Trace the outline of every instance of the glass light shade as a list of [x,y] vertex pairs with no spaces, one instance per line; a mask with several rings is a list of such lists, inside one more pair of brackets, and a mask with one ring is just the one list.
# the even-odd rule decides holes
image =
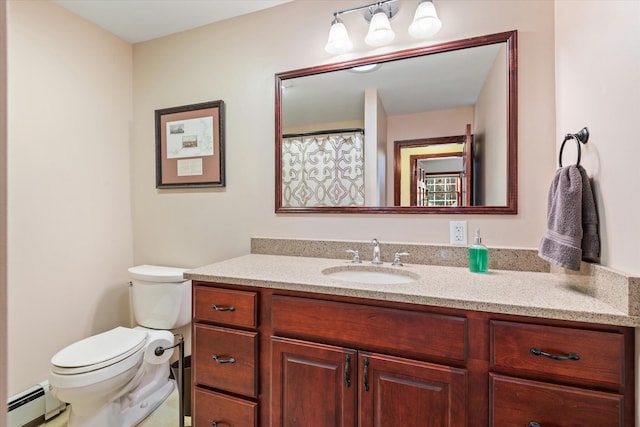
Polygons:
[[436,34],[441,28],[442,24],[437,15],[434,4],[429,0],[421,2],[416,10],[414,19],[408,30],[411,36],[422,39],[430,37]]
[[329,37],[325,49],[328,53],[336,55],[350,51],[352,49],[353,45],[350,39],[346,28],[342,21],[336,18],[332,23],[329,34]]
[[365,43],[370,46],[377,47],[386,45],[392,42],[395,37],[395,34],[391,27],[386,13],[379,7],[372,16],[368,32],[365,38]]

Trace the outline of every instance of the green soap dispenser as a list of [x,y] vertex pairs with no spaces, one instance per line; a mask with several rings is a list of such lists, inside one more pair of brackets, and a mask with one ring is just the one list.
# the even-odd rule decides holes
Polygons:
[[476,232],[476,236],[475,241],[469,248],[469,269],[471,272],[482,273],[488,273],[488,248],[484,245],[482,243],[480,235],[480,232],[479,228]]

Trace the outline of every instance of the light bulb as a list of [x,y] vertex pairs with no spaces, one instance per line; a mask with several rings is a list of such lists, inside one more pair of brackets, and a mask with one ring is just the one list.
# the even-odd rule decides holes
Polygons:
[[342,21],[336,17],[333,21],[330,29],[329,36],[325,49],[328,53],[336,55],[350,51],[352,49],[353,45],[350,39],[346,28]]
[[365,43],[374,47],[378,47],[386,45],[392,42],[395,37],[395,34],[391,27],[386,13],[379,7],[374,13],[371,19],[369,30],[365,38]]
[[423,0],[418,6],[415,13],[414,19],[408,30],[411,36],[422,39],[430,37],[436,34],[441,28],[442,24],[437,15],[435,7],[431,0]]

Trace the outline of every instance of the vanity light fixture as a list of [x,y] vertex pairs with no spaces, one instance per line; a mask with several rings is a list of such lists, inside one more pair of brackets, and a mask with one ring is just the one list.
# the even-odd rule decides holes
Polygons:
[[365,43],[370,46],[375,47],[384,46],[392,42],[395,37],[395,33],[391,27],[389,20],[393,15],[390,2],[386,4],[390,7],[384,10],[382,5],[377,5],[371,16],[369,28],[368,32],[365,38]]
[[[394,2],[398,0],[386,0],[362,6],[334,12],[334,18],[332,22],[327,43],[324,49],[331,54],[340,54],[348,52],[354,47],[349,37],[347,29],[339,15],[361,10],[365,10],[364,18],[370,22],[368,32],[365,38],[365,43],[373,47],[378,47],[387,45],[395,39],[395,33],[391,27],[389,20],[397,13],[398,7]],[[422,39],[430,37],[437,33],[440,29],[442,24],[438,17],[432,0],[420,0],[413,21],[408,30],[411,36]]]
[[325,48],[326,51],[331,54],[339,54],[347,52],[352,49],[353,45],[350,39],[346,28],[341,19],[338,18],[336,13],[330,29],[329,38]]
[[438,17],[432,0],[421,0],[415,13],[413,21],[408,30],[411,36],[418,38],[427,38],[433,36],[440,30],[442,23]]

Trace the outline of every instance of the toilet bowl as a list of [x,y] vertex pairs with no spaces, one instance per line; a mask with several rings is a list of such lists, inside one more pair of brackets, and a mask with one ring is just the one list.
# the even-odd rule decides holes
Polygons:
[[[175,388],[175,381],[169,378],[169,361],[173,348],[158,354],[155,349],[173,347],[174,337],[170,329],[184,326],[189,322],[191,301],[191,282],[182,278],[183,269],[145,265],[129,269],[132,279],[132,296],[135,319],[140,325],[133,328],[120,327],[89,337],[65,347],[52,357],[49,378],[53,394],[62,401],[70,404],[69,427],[129,427],[138,424],[164,401]],[[136,306],[135,299],[145,300]],[[188,306],[189,316],[182,313]]]

